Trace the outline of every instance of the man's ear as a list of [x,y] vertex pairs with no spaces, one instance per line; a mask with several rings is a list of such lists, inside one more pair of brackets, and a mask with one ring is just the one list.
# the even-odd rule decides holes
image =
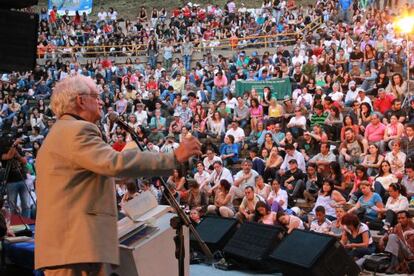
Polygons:
[[78,107],[79,108],[83,110],[84,108],[84,101],[83,97],[78,95],[76,98],[76,103]]

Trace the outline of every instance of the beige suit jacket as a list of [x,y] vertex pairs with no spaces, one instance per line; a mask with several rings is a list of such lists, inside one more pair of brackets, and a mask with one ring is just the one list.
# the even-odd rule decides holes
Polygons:
[[129,177],[164,175],[170,174],[177,164],[173,154],[142,153],[137,149],[132,149],[121,152],[117,152],[102,140],[100,131],[94,124],[65,115],[55,123],[39,151],[37,158],[37,195],[38,201],[35,240],[35,269],[77,263],[102,263],[119,264],[119,258],[116,221],[117,215],[115,193],[114,176]]

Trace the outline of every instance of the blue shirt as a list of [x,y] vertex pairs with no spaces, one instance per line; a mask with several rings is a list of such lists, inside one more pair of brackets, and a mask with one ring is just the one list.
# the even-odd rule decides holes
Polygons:
[[238,146],[237,144],[227,145],[229,144],[224,144],[220,149],[220,154],[222,155],[226,155],[233,154],[234,152],[234,156],[230,158],[233,162],[237,162],[238,158]]
[[373,194],[369,200],[365,201],[363,196],[361,196],[358,200],[359,204],[360,202],[361,207],[365,208],[366,210],[365,214],[368,218],[375,219],[377,218],[378,212],[375,210],[371,208],[375,206],[376,206],[377,202],[382,202],[382,200],[379,194],[375,193],[373,193]]

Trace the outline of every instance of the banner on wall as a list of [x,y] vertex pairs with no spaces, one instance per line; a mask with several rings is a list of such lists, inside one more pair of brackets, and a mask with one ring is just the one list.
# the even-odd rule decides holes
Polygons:
[[263,96],[263,91],[264,87],[270,87],[272,93],[272,97],[277,98],[275,99],[282,100],[286,96],[291,96],[291,83],[289,78],[276,78],[278,79],[273,79],[265,81],[250,81],[240,80],[236,81],[236,95],[239,96],[243,95],[244,92],[250,91],[254,88],[259,94],[259,95]]
[[81,16],[84,12],[89,15],[92,11],[93,4],[93,0],[49,0],[48,3],[48,7],[49,11],[52,10],[53,6],[56,6],[58,10],[58,14],[60,15],[64,14],[66,10],[68,10],[70,16],[74,16],[76,11],[78,11]]

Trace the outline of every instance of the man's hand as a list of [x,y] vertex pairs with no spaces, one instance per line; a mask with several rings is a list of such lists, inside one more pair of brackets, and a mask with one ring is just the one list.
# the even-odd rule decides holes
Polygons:
[[3,160],[9,160],[15,157],[17,153],[16,149],[14,148],[16,147],[11,147],[8,152],[2,155],[1,158]]
[[201,155],[201,144],[198,139],[192,136],[191,137],[187,137],[183,139],[178,148],[174,151],[177,161],[181,163],[187,162],[189,158],[196,155]]

